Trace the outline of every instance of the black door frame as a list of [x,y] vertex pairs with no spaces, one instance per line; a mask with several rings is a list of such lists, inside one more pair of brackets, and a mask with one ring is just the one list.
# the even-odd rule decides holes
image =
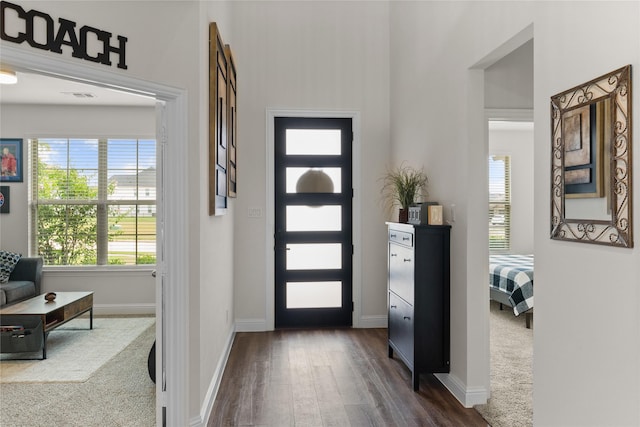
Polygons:
[[[337,117],[285,117],[275,116],[274,121],[274,216],[275,220],[274,247],[275,302],[274,309],[276,328],[295,327],[348,327],[352,325],[353,299],[353,171],[353,118]],[[286,309],[286,293],[284,284],[288,281],[312,281],[338,280],[342,282],[342,307],[336,308]],[[303,205],[342,205],[342,230],[334,232],[285,232],[286,208],[288,204]],[[342,270],[306,270],[286,271],[286,245],[290,243],[342,243]],[[285,131],[292,128],[301,129],[341,129],[341,155],[330,156],[304,155],[287,156],[284,151]],[[342,193],[286,194],[286,168],[295,166],[314,167],[340,167],[342,171]]]

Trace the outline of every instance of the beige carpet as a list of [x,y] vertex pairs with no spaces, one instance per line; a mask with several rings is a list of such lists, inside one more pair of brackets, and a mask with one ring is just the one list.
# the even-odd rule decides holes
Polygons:
[[[156,321],[153,317],[94,318],[93,330],[89,330],[89,319],[82,317],[73,320],[50,332],[47,339],[47,359],[40,361],[41,353],[5,354],[0,355],[0,383],[33,382],[37,383],[58,382],[84,382],[97,370],[126,347],[143,332]],[[35,360],[7,360],[5,359],[20,357],[38,358]]]
[[515,317],[511,309],[507,307],[501,312],[497,303],[491,301],[490,316],[491,387],[491,396],[487,404],[474,406],[492,427],[528,427],[533,425],[533,329],[525,329],[525,315]]
[[155,385],[148,376],[147,360],[150,349],[155,339],[155,326],[151,325],[128,346],[91,375],[87,382],[43,383],[10,383],[0,384],[0,426],[23,427],[155,427]]

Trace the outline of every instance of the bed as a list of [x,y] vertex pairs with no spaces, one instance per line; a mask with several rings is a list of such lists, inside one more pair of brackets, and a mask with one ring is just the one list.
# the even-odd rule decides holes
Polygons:
[[533,315],[533,273],[534,259],[533,255],[491,255],[489,267],[490,295],[490,299],[499,302],[501,306],[506,305],[512,308],[516,317],[525,312],[526,320],[526,327],[531,329],[531,322]]

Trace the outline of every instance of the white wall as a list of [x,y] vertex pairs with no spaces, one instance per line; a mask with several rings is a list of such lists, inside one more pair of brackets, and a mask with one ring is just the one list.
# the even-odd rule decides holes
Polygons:
[[532,109],[534,88],[533,75],[533,40],[530,40],[486,69],[485,74],[485,107],[492,109]]
[[2,40],[0,45],[19,49],[36,57],[49,57],[62,58],[78,69],[93,69],[186,90],[186,124],[188,139],[181,141],[169,141],[170,144],[181,144],[188,153],[190,167],[184,171],[187,181],[188,219],[186,241],[190,250],[184,255],[189,261],[189,274],[182,283],[171,284],[188,288],[188,324],[178,326],[189,333],[188,348],[180,349],[187,353],[188,387],[187,396],[179,396],[189,406],[184,424],[200,425],[210,407],[217,366],[223,358],[233,331],[232,322],[224,320],[226,312],[233,313],[233,205],[225,218],[213,218],[206,215],[208,167],[208,21],[218,21],[227,42],[231,43],[227,3],[190,1],[133,1],[123,2],[74,0],[76,1],[21,1],[20,5],[28,10],[33,9],[50,14],[54,19],[63,18],[127,37],[127,70],[96,64],[71,57],[70,47],[63,47],[63,55],[34,49],[27,44],[17,45]]
[[196,21],[198,29],[197,39],[189,41],[198,45],[198,64],[196,68],[198,74],[199,92],[189,94],[197,99],[197,110],[190,111],[190,119],[198,122],[197,149],[192,150],[193,162],[199,164],[190,182],[197,195],[196,202],[190,212],[190,221],[200,224],[198,228],[193,227],[192,244],[194,261],[198,260],[199,273],[192,278],[191,307],[192,311],[191,324],[198,325],[192,341],[190,351],[192,371],[197,376],[191,378],[193,390],[197,386],[199,399],[190,399],[192,412],[199,410],[200,416],[192,419],[192,425],[197,425],[202,420],[206,426],[208,412],[211,408],[215,382],[221,379],[226,352],[230,347],[234,331],[234,287],[235,242],[234,229],[236,207],[236,200],[229,198],[226,216],[208,216],[208,197],[209,109],[208,79],[209,75],[209,22],[216,22],[223,40],[235,50],[236,42],[232,34],[229,3],[221,1],[203,2],[199,5],[200,11]]
[[[391,116],[394,159],[426,164],[435,198],[456,204],[456,219],[452,232],[452,374],[444,380],[463,391],[470,400],[488,386],[485,312],[478,302],[486,300],[488,291],[476,289],[475,283],[486,281],[486,218],[484,214],[486,202],[486,147],[482,147],[484,81],[483,73],[471,67],[490,56],[533,23],[534,45],[534,248],[536,255],[536,320],[534,332],[534,424],[542,426],[635,426],[640,424],[640,343],[638,331],[640,302],[640,251],[549,240],[550,142],[549,98],[554,94],[629,63],[638,67],[640,10],[637,2],[393,2],[391,7],[392,97]],[[615,285],[613,302],[603,296]],[[586,21],[595,25],[570,25]],[[638,120],[637,108],[632,119]],[[491,64],[480,63],[480,69]],[[637,92],[632,100],[638,102]]]
[[[266,194],[267,164],[265,117],[268,109],[273,109],[359,112],[361,120],[360,139],[360,171],[356,165],[354,181],[361,181],[358,197],[362,200],[362,215],[354,218],[354,233],[361,232],[362,240],[356,250],[362,253],[363,268],[353,274],[362,278],[362,296],[354,302],[363,315],[354,323],[386,325],[386,252],[384,219],[379,202],[379,178],[384,172],[389,150],[389,61],[388,4],[384,2],[280,2],[245,1],[233,3],[233,37],[238,70],[239,162],[235,225],[235,309],[238,328],[257,330],[269,328],[269,310],[273,319],[273,306],[266,304],[270,268],[267,264],[268,252],[274,249],[266,246],[268,235],[273,233],[273,224],[267,223],[267,207],[270,194]],[[255,207],[263,210],[263,218],[248,218],[247,210]]]
[[489,124],[489,155],[509,155],[511,159],[511,242],[510,253],[519,254],[532,254],[534,247],[533,223],[534,219],[534,169],[533,165],[534,141],[533,123],[519,122],[502,122],[498,124]]
[[[535,425],[640,426],[640,336],[638,331],[640,307],[640,248],[621,249],[550,240],[549,212],[550,194],[550,96],[629,64],[637,71],[640,64],[640,4],[636,2],[603,2],[557,3],[542,2],[537,8],[535,30],[535,151],[536,179],[535,214],[536,286],[534,348],[534,417]],[[635,91],[632,100],[634,125],[640,124],[640,92]],[[593,26],[572,25],[569,33],[566,22],[599,22],[605,24],[596,30]],[[634,155],[633,168],[640,171],[640,158]],[[605,293],[611,290],[617,295],[610,302]],[[635,197],[633,211],[639,212],[639,198]],[[639,183],[636,178],[633,194],[637,196]],[[636,235],[639,224],[635,215]]]
[[[3,137],[23,138],[23,161],[24,181],[20,183],[11,183],[11,213],[0,215],[0,247],[28,255],[28,220],[29,156],[28,139],[39,137],[80,137],[84,138],[117,137],[155,138],[155,108],[129,107],[82,107],[51,105],[32,105],[6,104],[1,106],[0,125]],[[44,267],[42,291],[94,291],[94,305],[96,314],[155,313],[155,281],[151,276],[151,268],[124,269],[116,273],[91,269],[76,269],[72,271]]]

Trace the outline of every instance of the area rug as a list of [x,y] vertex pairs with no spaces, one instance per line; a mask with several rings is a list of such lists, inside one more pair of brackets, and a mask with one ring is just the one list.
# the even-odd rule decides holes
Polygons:
[[526,329],[524,315],[515,317],[512,310],[506,307],[501,312],[497,303],[491,301],[490,316],[490,342],[491,364],[490,372],[491,388],[491,396],[487,404],[474,406],[478,411],[492,427],[527,427],[533,425],[533,329]]
[[0,384],[0,426],[21,427],[156,427],[156,386],[150,378],[147,367],[148,356],[155,339],[155,325],[153,324],[123,350],[91,375],[87,382],[11,383]]
[[[47,359],[40,361],[41,353],[1,354],[0,359],[0,383],[38,383],[61,382],[84,382],[97,370],[126,347],[155,322],[154,317],[128,317],[122,318],[98,317],[94,318],[93,329],[89,331],[89,319],[82,317],[73,320],[50,332],[47,339]],[[15,357],[30,357],[32,360],[6,360]]]

